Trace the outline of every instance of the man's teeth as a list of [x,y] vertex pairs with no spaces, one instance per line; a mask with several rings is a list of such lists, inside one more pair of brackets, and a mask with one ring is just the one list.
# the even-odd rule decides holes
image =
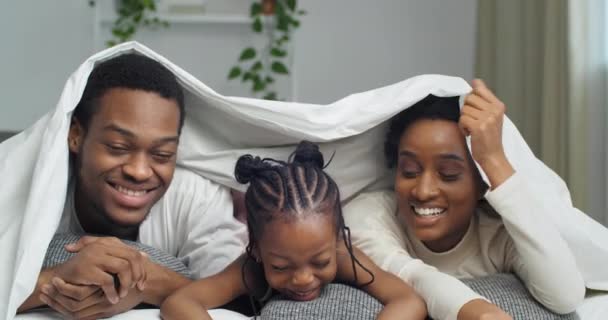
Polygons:
[[445,212],[445,209],[439,208],[417,208],[415,207],[413,208],[416,214],[422,216],[434,216],[439,215]]
[[140,191],[132,190],[128,189],[119,185],[116,185],[116,190],[117,190],[122,193],[130,196],[134,196],[136,197],[145,195],[148,192],[145,190],[138,190]]

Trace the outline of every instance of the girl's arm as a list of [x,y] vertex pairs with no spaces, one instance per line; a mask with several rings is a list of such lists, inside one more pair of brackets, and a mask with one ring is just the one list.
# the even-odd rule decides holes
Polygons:
[[247,292],[242,280],[242,267],[245,260],[244,254],[219,273],[210,277],[201,279],[181,288],[168,297],[163,303],[161,307],[161,317],[166,320],[171,319],[200,319],[211,320],[207,310],[219,307],[233,300],[239,296]]
[[[427,315],[426,304],[422,299],[406,282],[391,274],[382,270],[377,266],[364,254],[358,249],[353,247],[353,254],[361,265],[355,262],[356,275],[350,255],[342,241],[340,241],[337,258],[338,266],[337,277],[338,281],[354,284],[380,301],[384,306],[383,310],[379,313],[377,319],[425,319]],[[369,272],[373,273],[373,280],[370,284],[372,277]]]

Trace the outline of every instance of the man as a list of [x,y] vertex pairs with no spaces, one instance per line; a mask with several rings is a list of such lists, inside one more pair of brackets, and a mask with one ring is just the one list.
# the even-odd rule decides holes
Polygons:
[[119,239],[134,240],[162,250],[182,259],[197,277],[207,276],[220,271],[243,252],[245,243],[245,226],[232,217],[232,198],[229,190],[183,169],[176,168],[176,156],[185,114],[183,93],[173,74],[158,62],[136,54],[126,54],[99,64],[90,74],[84,93],[73,115],[68,138],[71,161],[72,176],[62,218],[57,233],[94,234],[99,237],[86,236],[65,248],[76,254],[64,263],[41,271],[34,291],[20,307],[19,312],[46,305],[71,318],[93,318],[106,317],[129,310],[141,303],[159,306],[168,295],[192,280],[152,262],[143,254],[123,243]]

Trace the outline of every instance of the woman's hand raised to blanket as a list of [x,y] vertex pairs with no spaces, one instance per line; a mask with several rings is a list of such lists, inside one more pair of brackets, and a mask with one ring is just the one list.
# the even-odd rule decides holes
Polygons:
[[472,82],[473,91],[466,97],[461,112],[459,124],[464,133],[471,136],[471,146],[473,159],[478,162],[489,178],[492,190],[497,187],[515,172],[505,155],[502,142],[502,132],[503,120],[506,108],[503,102],[499,100],[485,84],[482,80],[477,79]]
[[[146,274],[144,265],[147,259],[146,255],[128,246],[116,238],[106,237],[101,238],[85,236],[75,243],[65,246],[66,250],[77,254],[63,263],[53,268],[53,275],[72,285],[96,286],[100,287],[108,301],[113,304],[119,303],[120,298],[126,297],[130,289],[137,287],[140,291],[145,288]],[[115,284],[115,275],[118,279],[120,284],[118,293]]]

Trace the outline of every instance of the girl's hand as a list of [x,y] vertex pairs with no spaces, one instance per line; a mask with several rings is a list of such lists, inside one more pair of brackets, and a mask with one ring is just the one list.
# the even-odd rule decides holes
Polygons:
[[502,128],[504,115],[506,107],[489,89],[482,80],[477,79],[472,82],[473,91],[466,96],[461,113],[459,124],[465,134],[471,136],[471,146],[473,159],[478,162],[490,180],[492,190],[497,187],[513,174],[514,170],[505,155],[502,142]]
[[207,310],[219,307],[226,304],[241,295],[247,293],[247,289],[242,280],[241,270],[246,260],[244,254],[222,271],[212,276],[200,279],[185,286],[176,291],[163,301],[160,310],[161,318],[165,320],[197,319],[202,320],[213,320]]
[[212,319],[206,309],[193,299],[177,294],[173,294],[166,299],[161,306],[160,311],[161,319],[166,320],[194,319],[205,320],[212,320]]
[[513,320],[512,317],[505,312],[497,306],[491,303],[484,300],[479,299],[475,299],[465,304],[460,310],[457,317],[457,320]]
[[[421,320],[426,319],[427,313],[426,303],[414,290],[410,285],[398,277],[381,269],[373,261],[357,248],[353,247],[353,254],[361,264],[355,263],[357,277],[355,277],[351,257],[341,240],[338,250],[338,263],[337,280],[341,282],[357,284],[366,292],[380,301],[384,306],[376,318],[379,320],[400,319]],[[373,282],[370,274],[370,273],[374,275]]]

